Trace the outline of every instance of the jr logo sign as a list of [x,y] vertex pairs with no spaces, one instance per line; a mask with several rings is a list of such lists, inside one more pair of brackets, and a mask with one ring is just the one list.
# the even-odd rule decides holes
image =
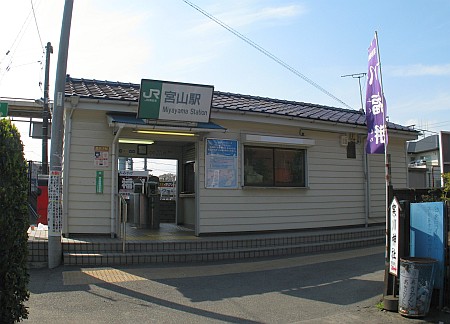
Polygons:
[[142,79],[139,102],[138,117],[146,119],[159,119],[196,122],[209,122],[209,118],[213,92],[213,86],[157,81],[153,80],[148,80]]
[[156,89],[149,89],[149,91],[147,93],[145,92],[144,91],[142,95],[143,97],[146,101],[152,100],[156,100],[155,101],[160,99],[160,90]]

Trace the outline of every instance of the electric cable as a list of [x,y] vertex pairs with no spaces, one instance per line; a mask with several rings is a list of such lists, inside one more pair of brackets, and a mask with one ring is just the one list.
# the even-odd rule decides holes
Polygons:
[[182,0],[187,4],[221,26],[238,37],[242,40],[285,68],[296,75],[328,96],[342,104],[348,108],[354,110],[353,108],[332,94],[317,83],[312,80],[291,66],[250,39],[237,31],[228,25],[212,15],[193,3],[187,0]]
[[36,27],[40,42],[41,46],[41,47],[44,53],[44,48],[38,25],[36,16],[34,7],[33,2],[33,0],[30,0],[31,4],[32,10],[33,15]]
[[[41,64],[41,68],[39,74],[39,78],[42,79],[43,68],[42,64],[43,58],[45,52],[43,49],[43,45],[41,37],[39,27],[38,29],[37,21],[34,8],[33,0],[31,0],[31,9],[28,14],[23,23],[12,44],[6,52],[3,57],[0,61],[0,86],[7,72],[9,72],[13,68],[20,66],[27,65],[27,63],[19,65],[14,66],[12,65],[15,58],[16,52],[23,38],[28,27],[30,22],[31,14],[33,14],[35,21],[40,43],[42,49],[41,60],[36,61]],[[2,64],[5,60],[5,58],[9,60],[5,63],[6,67],[1,69]],[[42,91],[41,83],[43,82],[40,82],[40,87]]]

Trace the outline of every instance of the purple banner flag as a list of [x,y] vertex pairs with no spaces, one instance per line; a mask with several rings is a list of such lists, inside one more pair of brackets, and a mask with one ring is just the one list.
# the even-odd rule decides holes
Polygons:
[[368,50],[368,75],[366,97],[366,119],[368,131],[368,134],[366,146],[366,154],[383,154],[385,151],[385,146],[387,143],[387,132],[385,120],[386,112],[386,108],[387,108],[379,77],[379,61],[377,40],[376,35]]

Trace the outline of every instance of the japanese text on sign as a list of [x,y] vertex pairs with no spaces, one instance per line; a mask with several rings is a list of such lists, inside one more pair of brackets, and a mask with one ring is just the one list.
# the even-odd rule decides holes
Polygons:
[[394,275],[398,277],[398,268],[399,262],[398,264],[399,254],[398,256],[399,248],[399,212],[400,206],[395,196],[390,206],[390,251],[389,272]]
[[237,170],[238,148],[238,142],[235,140],[207,139],[206,144],[206,152],[205,175],[206,177],[205,182],[206,188],[237,188]]

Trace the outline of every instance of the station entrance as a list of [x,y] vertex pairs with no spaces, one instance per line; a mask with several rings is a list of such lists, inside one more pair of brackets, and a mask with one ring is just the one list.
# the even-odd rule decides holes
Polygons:
[[[160,230],[168,225],[181,226],[195,231],[196,212],[195,207],[195,170],[197,135],[190,138],[175,139],[170,136],[163,137],[161,135],[143,138],[119,137],[117,172],[118,179],[117,186],[119,195],[127,201],[127,225],[137,229]],[[182,135],[172,135],[178,137]]]

